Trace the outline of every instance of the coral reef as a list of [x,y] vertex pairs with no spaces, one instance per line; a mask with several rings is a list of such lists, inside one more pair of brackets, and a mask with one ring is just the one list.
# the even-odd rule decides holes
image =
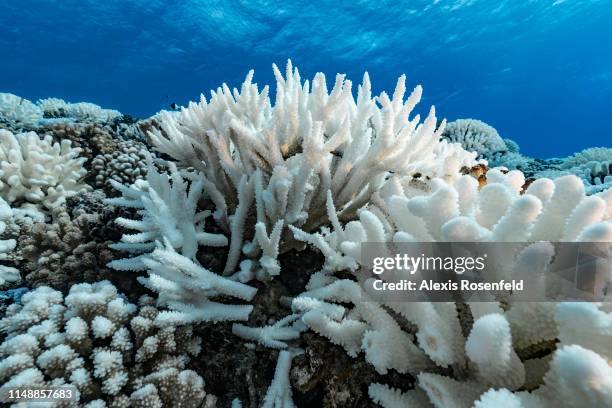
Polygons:
[[[479,120],[473,119],[458,119],[458,120],[447,123],[441,137],[454,143],[460,143],[465,150],[476,152],[479,159],[485,159],[490,163],[495,163],[504,155],[510,151],[505,142],[494,128],[487,124]],[[518,146],[511,146],[518,151]]]
[[[205,219],[210,215],[210,211],[198,211],[198,204],[203,186],[202,181],[197,181],[188,186],[188,180],[181,175],[174,164],[170,162],[171,178],[155,169],[151,156],[147,156],[148,170],[146,180],[139,180],[129,187],[112,180],[112,185],[122,193],[122,197],[109,199],[106,203],[123,207],[140,209],[141,220],[118,218],[115,222],[122,227],[138,231],[138,234],[124,234],[120,242],[111,246],[115,249],[135,253],[149,252],[156,247],[156,243],[165,242],[174,249],[179,249],[181,254],[190,259],[194,259],[199,245],[206,245],[216,247],[228,245],[227,238],[220,234],[211,234],[204,231]],[[113,261],[111,267],[121,270],[144,270],[143,256],[137,256],[129,259]],[[199,176],[191,175],[192,179]]]
[[149,153],[145,145],[139,142],[132,140],[120,141],[113,150],[105,153],[101,153],[94,157],[91,163],[91,176],[95,178],[95,188],[102,188],[110,194],[113,190],[111,180],[127,185],[133,184],[136,180],[143,179],[147,173],[147,157]]
[[563,164],[560,168],[567,169],[575,167],[592,162],[608,162],[612,161],[612,148],[605,148],[601,147],[599,148],[589,148],[575,154],[565,159]]
[[18,131],[35,126],[42,117],[43,114],[40,108],[28,100],[9,93],[0,93],[0,129],[4,128],[13,131]]
[[127,406],[158,407],[175,405],[197,407],[214,397],[205,392],[203,379],[187,367],[191,358],[199,354],[201,347],[199,337],[194,337],[191,326],[167,325],[161,329],[154,322],[159,312],[153,305],[153,299],[143,296],[137,305],[127,302],[107,280],[92,284],[76,284],[65,298],[57,291],[43,286],[22,296],[20,305],[10,306],[5,317],[0,320],[0,329],[8,336],[0,346],[0,354],[3,358],[0,368],[0,377],[5,386],[53,386],[70,385],[77,389],[79,406]]
[[111,241],[100,241],[91,231],[100,221],[100,215],[84,213],[72,218],[65,210],[60,210],[53,213],[52,222],[36,222],[26,225],[21,229],[19,241],[19,253],[23,278],[30,286],[50,285],[55,288],[66,292],[73,283],[92,282],[109,276],[111,272],[105,265],[113,259],[112,251],[108,247]]
[[[524,179],[522,173],[515,171],[505,174],[495,169],[487,172],[487,185],[478,191],[478,182],[469,175],[462,176],[452,185],[439,180],[432,181],[432,191],[403,194],[400,185],[376,204],[359,212],[359,220],[343,226],[333,221],[334,231],[324,229],[321,234],[308,234],[294,227],[296,237],[318,247],[326,258],[323,270],[312,276],[306,291],[293,300],[293,313],[302,313],[302,321],[313,330],[342,346],[350,356],[363,352],[367,361],[383,374],[392,369],[417,376],[420,390],[425,391],[434,407],[470,406],[479,394],[491,387],[515,390],[531,384],[534,401],[546,398],[554,405],[564,403],[550,388],[560,373],[549,372],[544,379],[545,369],[538,369],[539,378],[525,372],[527,368],[537,364],[529,359],[520,360],[517,353],[538,344],[564,337],[562,324],[554,324],[555,304],[518,302],[509,307],[496,303],[468,305],[474,321],[467,338],[462,331],[464,317],[453,303],[392,303],[381,305],[370,299],[355,280],[336,278],[333,273],[347,269],[356,270],[360,261],[360,242],[467,241],[531,242],[544,241],[595,241],[610,242],[612,238],[612,190],[587,198],[581,180],[572,175],[552,180],[539,178],[520,195]],[[609,336],[606,331],[589,326],[591,330],[575,331],[571,342],[561,344],[553,355],[553,362],[564,353],[563,345],[589,344],[591,337],[597,345]],[[371,388],[371,396],[385,406],[385,401],[412,400],[417,394],[403,395],[384,387]],[[608,375],[597,366],[612,352],[611,348],[590,346],[594,366],[584,366],[600,379]],[[527,245],[516,259],[510,259],[499,266],[511,269],[528,261],[534,262],[534,254]],[[394,318],[389,308],[416,326],[416,345]],[[607,389],[589,391],[602,407],[610,402]],[[434,367],[452,367],[458,374],[455,378],[434,374]],[[593,317],[608,321],[611,315],[591,304]],[[328,205],[332,221],[336,212],[329,196]],[[569,307],[567,303],[559,303],[557,311]],[[580,362],[577,352],[571,365]],[[556,313],[565,320],[567,313]]]
[[[177,160],[180,165],[201,170],[206,195],[215,205],[214,219],[231,237],[228,259],[224,271],[226,275],[233,272],[238,263],[244,241],[250,241],[249,249],[255,258],[264,246],[283,246],[269,249],[269,253],[281,253],[298,244],[283,226],[292,225],[311,231],[327,222],[325,202],[329,190],[341,210],[340,219],[350,219],[384,183],[389,172],[404,176],[454,176],[461,167],[475,165],[475,154],[466,152],[458,145],[439,140],[444,124],[437,127],[434,107],[421,125],[419,114],[410,120],[409,115],[421,97],[422,89],[418,85],[405,101],[405,76],[399,78],[392,99],[384,92],[377,98],[372,98],[369,77],[365,74],[356,99],[351,94],[352,84],[341,75],[337,76],[333,89],[328,92],[324,75],[317,73],[310,88],[309,83],[302,84],[299,73],[289,62],[284,76],[274,65],[277,90],[274,106],[269,99],[267,86],[260,92],[252,82],[253,72],[249,73],[240,90],[231,91],[226,85],[212,93],[210,102],[203,97],[198,104],[192,103],[178,114],[161,113],[159,129],[153,128],[148,135],[157,150]],[[277,269],[268,254],[264,254],[268,267],[261,262],[252,265],[243,275],[255,275],[262,279],[275,275]],[[249,208],[254,204],[260,233],[253,237],[250,226],[245,226]],[[277,242],[268,242],[275,227],[281,229],[281,237],[275,236]]]
[[581,178],[589,194],[592,194],[606,190],[612,186],[612,149],[606,148],[589,148],[575,154],[562,160],[560,164],[555,168],[539,172],[535,174],[535,178],[546,177],[559,177],[568,174],[574,174]]
[[581,178],[588,194],[594,194],[605,190],[612,186],[612,148],[589,148],[565,158],[542,159],[529,157],[521,154],[519,145],[511,139],[502,139],[494,128],[478,120],[470,119],[459,119],[447,124],[441,137],[461,144],[466,150],[476,152],[479,159],[485,159],[490,167],[503,167],[510,170],[521,170],[528,179],[549,178],[554,179],[566,175],[572,174]]
[[495,264],[495,273],[508,275],[557,262],[557,242],[597,242],[612,243],[612,158],[607,148],[588,149],[565,159],[535,159],[522,155],[517,143],[501,137],[492,127],[476,119],[438,122],[433,106],[424,120],[412,113],[422,94],[420,85],[406,97],[405,77],[401,76],[392,95],[373,96],[367,73],[353,95],[352,82],[339,74],[330,90],[322,73],[305,82],[289,61],[284,75],[275,65],[276,95],[254,83],[251,71],[239,90],[223,86],[184,108],[140,120],[87,103],[72,104],[53,97],[32,103],[10,94],[0,94],[0,140],[0,287],[10,289],[0,294],[0,382],[6,386],[74,386],[79,400],[65,406],[108,407],[216,406],[255,407],[323,406],[328,407],[551,407],[612,406],[612,310],[609,302],[524,302],[514,293],[503,293],[480,302],[396,302],[372,297],[361,284],[362,243],[377,242],[389,250],[394,244],[414,242],[509,242],[518,247]]
[[55,123],[43,126],[39,129],[39,133],[50,134],[55,141],[70,140],[73,146],[81,149],[80,155],[86,158],[85,167],[89,170],[93,157],[102,154],[112,154],[118,147],[120,142],[109,130],[98,124],[86,124],[66,122],[67,123]]
[[43,113],[45,118],[69,118],[74,122],[103,123],[110,122],[123,116],[119,111],[110,109],[104,109],[99,106],[89,102],[69,103],[61,99],[55,98],[39,99],[36,104]]

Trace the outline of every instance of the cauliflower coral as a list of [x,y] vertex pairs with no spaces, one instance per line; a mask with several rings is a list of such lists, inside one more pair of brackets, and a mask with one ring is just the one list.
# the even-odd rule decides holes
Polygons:
[[83,166],[86,159],[79,157],[80,148],[72,148],[69,140],[63,140],[59,143],[53,141],[51,136],[46,136],[42,139],[34,132],[15,134],[5,130],[0,130],[0,196],[12,205],[25,203],[32,204],[43,210],[49,210],[61,206],[68,198],[91,189],[81,180],[87,173]]
[[138,306],[127,302],[107,280],[92,284],[73,285],[65,299],[61,293],[48,287],[40,287],[24,295],[20,304],[11,305],[0,322],[0,329],[7,337],[0,346],[0,381],[7,387],[20,387],[71,386],[76,389],[78,406],[141,406],[154,407],[171,406],[200,407],[205,400],[204,381],[198,374],[186,368],[191,358],[200,352],[200,338],[194,337],[191,326],[166,326],[161,328],[154,323],[159,310],[153,306],[153,298],[142,297]]

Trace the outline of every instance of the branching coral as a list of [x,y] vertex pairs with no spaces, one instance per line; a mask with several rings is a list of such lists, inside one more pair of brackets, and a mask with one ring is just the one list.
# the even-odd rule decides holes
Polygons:
[[[467,337],[461,332],[465,322],[453,303],[412,303],[392,302],[383,304],[415,325],[417,348],[380,303],[369,297],[354,280],[334,278],[335,271],[356,269],[361,260],[360,247],[361,242],[468,241],[612,241],[612,194],[610,190],[587,198],[581,180],[572,175],[554,180],[538,179],[521,195],[524,178],[520,172],[501,173],[498,169],[487,172],[487,184],[479,190],[477,181],[469,176],[461,176],[452,184],[434,179],[429,192],[404,189],[399,183],[382,191],[379,198],[359,213],[359,220],[343,226],[336,219],[332,199],[328,195],[328,209],[333,228],[313,235],[294,228],[295,237],[318,247],[326,257],[325,268],[310,279],[310,289],[293,300],[294,313],[302,313],[302,321],[311,329],[344,347],[351,356],[363,351],[366,359],[382,374],[389,369],[416,374],[421,388],[435,407],[460,406],[470,407],[480,394],[492,387],[516,390],[528,384],[535,392],[527,397],[537,400],[548,392],[558,374],[547,374],[546,361],[520,359],[517,352],[564,337],[572,347],[584,344],[597,359],[606,358],[611,351],[606,345],[609,316],[594,305],[592,310],[578,308],[575,313],[582,313],[585,330],[578,330],[565,304],[560,304],[555,325],[555,303],[516,303],[503,307],[496,303],[474,303],[469,305],[474,322]],[[402,400],[402,395],[374,387],[373,398],[385,405],[385,401]],[[505,267],[512,268],[534,258],[529,246]],[[428,372],[433,366],[452,367],[459,375],[448,377]],[[592,387],[593,401],[606,401],[608,389]],[[377,335],[378,330],[388,331],[395,327],[397,332]],[[553,355],[553,361],[564,353],[561,349]],[[600,372],[592,374],[605,378],[601,368],[594,369]],[[542,252],[549,260],[552,255]],[[410,349],[411,355],[403,358]],[[558,397],[550,398],[558,403]]]
[[33,132],[16,134],[0,129],[0,196],[10,203],[20,203],[24,201],[38,205],[45,209],[51,209],[61,206],[66,199],[91,189],[80,181],[87,174],[82,165],[86,159],[78,157],[81,150],[70,146],[70,141],[66,140],[59,143],[53,143],[51,136],[45,136],[42,140]]
[[[436,176],[454,175],[461,166],[474,164],[474,155],[438,139],[445,124],[437,128],[434,108],[421,125],[418,114],[410,120],[409,115],[420,99],[422,90],[417,86],[405,101],[405,77],[400,77],[392,97],[384,93],[373,99],[369,78],[366,73],[355,100],[351,93],[352,83],[339,74],[332,89],[328,92],[324,74],[317,74],[312,83],[302,83],[298,71],[288,63],[285,78],[274,65],[277,94],[273,105],[269,99],[267,86],[260,92],[252,82],[253,72],[249,73],[240,90],[232,91],[225,85],[213,93],[209,102],[203,96],[198,104],[192,103],[178,114],[163,112],[160,116],[160,129],[154,129],[148,134],[157,149],[179,161],[184,166],[192,166],[202,172],[207,195],[216,205],[215,219],[233,234],[225,274],[234,273],[243,240],[253,235],[242,226],[247,218],[248,209],[255,203],[257,220],[268,232],[280,221],[310,231],[327,222],[325,203],[327,192],[331,192],[343,220],[353,217],[357,209],[369,201],[391,172],[403,176],[421,175]],[[295,244],[291,234],[285,234],[281,243],[280,253]],[[255,254],[260,239],[255,237],[252,250]]]
[[246,340],[254,340],[267,347],[280,349],[284,349],[288,348],[287,341],[297,339],[305,327],[299,320],[300,314],[293,314],[286,317],[271,325],[263,327],[250,327],[236,323],[232,324],[232,333]]
[[[293,407],[291,380],[302,393],[314,387],[309,381],[343,381],[338,364],[318,371],[330,356],[344,349],[342,368],[352,357],[365,372],[357,386],[381,406],[494,407],[611,406],[612,314],[608,303],[549,303],[519,302],[512,292],[481,302],[395,302],[374,297],[359,283],[363,243],[378,242],[390,248],[398,242],[514,242],[519,249],[495,265],[495,273],[513,273],[560,258],[551,241],[612,241],[612,198],[609,149],[591,149],[564,160],[536,160],[520,155],[518,146],[478,120],[463,120],[438,126],[433,107],[423,122],[411,113],[422,95],[419,86],[405,99],[405,77],[400,77],[393,95],[372,96],[367,73],[354,98],[351,83],[339,74],[330,92],[323,73],[304,83],[289,62],[284,76],[275,65],[276,95],[273,102],[268,87],[257,88],[251,71],[238,91],[224,86],[178,112],[163,112],[140,123],[91,104],[70,104],[58,99],[41,100],[38,107],[15,96],[0,95],[0,124],[11,129],[32,128],[47,135],[0,133],[0,284],[16,278],[20,270],[31,287],[46,283],[9,307],[0,323],[5,338],[0,347],[0,381],[11,386],[76,386],[81,406],[214,406],[214,398],[204,392],[204,380],[192,370],[221,366],[207,358],[193,362],[201,347],[191,325],[200,324],[198,335],[224,337],[223,351],[234,349],[229,330],[244,340],[254,359],[264,346],[280,350],[272,384],[258,378],[256,390],[247,368],[244,388],[226,389],[227,398],[244,397],[242,389],[265,407]],[[71,281],[99,280],[100,275],[116,279],[116,285],[139,283],[157,295],[132,305],[108,282],[74,284],[66,297],[54,289],[67,290]],[[305,244],[318,249],[325,260],[320,271],[299,276],[291,274]],[[526,168],[531,174],[546,169],[557,171],[554,179],[526,180],[526,174],[499,168],[487,171],[483,158],[491,165]],[[15,222],[15,213],[44,209],[47,218]],[[106,244],[129,255],[107,263],[114,273],[102,266],[113,257]],[[144,131],[161,156],[150,157],[142,136]],[[352,386],[347,386],[332,403],[351,401]],[[305,343],[308,351],[291,371],[291,360]],[[103,189],[111,186],[122,196],[102,201]],[[89,189],[82,179],[99,189],[93,194],[78,194]],[[271,304],[292,309],[285,317]],[[112,219],[127,232],[110,227]],[[22,236],[15,242],[14,225]]]
[[297,351],[281,351],[278,356],[278,360],[273,380],[264,398],[261,408],[292,408],[295,406],[292,399],[292,395],[291,386],[289,380],[289,373],[291,366],[291,361]]
[[150,254],[140,259],[149,272],[148,278],[138,278],[142,284],[158,293],[158,303],[174,310],[161,313],[157,320],[158,324],[187,323],[198,321],[246,321],[253,308],[251,304],[238,304],[234,305],[217,302],[211,299],[215,297],[230,296],[246,301],[251,301],[255,295],[257,289],[239,282],[234,281],[214,273],[199,265],[188,258],[177,253],[167,239],[165,245],[157,248]]
[[[190,259],[194,259],[199,245],[217,246],[227,246],[227,238],[220,234],[212,234],[204,231],[204,220],[210,215],[209,211],[198,211],[198,204],[204,185],[201,179],[189,183],[179,172],[174,164],[170,164],[170,177],[165,173],[157,172],[150,154],[147,159],[148,169],[146,180],[138,180],[129,187],[111,179],[111,184],[122,193],[122,197],[107,199],[108,204],[137,209],[142,218],[138,220],[119,218],[115,222],[125,228],[138,231],[134,234],[123,234],[120,243],[113,244],[112,248],[135,254],[140,254],[152,251],[158,242],[166,241],[172,248],[180,250],[180,253]],[[108,266],[120,270],[145,270],[141,254],[135,257],[114,261]],[[193,174],[190,178],[199,178]]]
[[[387,310],[376,303],[367,299],[367,295],[357,283],[347,279],[333,281],[331,284],[302,293],[292,301],[293,312],[302,314],[302,321],[311,329],[328,338],[334,343],[343,346],[348,354],[354,357],[361,351],[365,352],[366,360],[374,366],[377,371],[384,374],[390,369],[394,369],[401,373],[415,373],[432,366],[424,352],[414,345],[409,334],[403,331]],[[353,308],[349,309],[336,303],[352,304]]]
[[22,296],[22,305],[10,305],[6,317],[0,320],[0,329],[8,336],[0,346],[0,354],[3,358],[0,368],[0,380],[8,387],[37,387],[71,385],[78,389],[78,400],[82,407],[86,403],[108,404],[103,406],[141,406],[158,407],[179,405],[193,407],[201,406],[206,396],[203,379],[186,367],[192,357],[200,352],[200,338],[194,337],[191,326],[167,325],[161,329],[154,323],[159,311],[152,305],[152,298],[142,297],[138,306],[128,303],[108,281],[74,285],[64,300],[62,293],[43,286]]
[[[522,173],[515,171],[504,174],[498,170],[492,170],[487,173],[487,185],[479,190],[477,181],[469,175],[460,176],[453,185],[434,179],[431,192],[425,193],[419,190],[406,191],[410,198],[404,195],[400,185],[386,191],[385,196],[359,214],[360,221],[351,222],[344,227],[334,221],[334,230],[323,229],[321,233],[309,234],[294,228],[296,238],[313,244],[326,255],[326,270],[356,269],[360,258],[360,243],[365,242],[375,242],[484,241],[515,242],[547,240],[552,241],[564,241],[583,240],[604,241],[612,235],[609,210],[611,195],[608,191],[592,197],[586,197],[584,187],[578,178],[570,175],[554,180],[538,179],[529,186],[524,194],[520,194],[524,181]],[[331,218],[335,212],[331,198],[327,198]]]

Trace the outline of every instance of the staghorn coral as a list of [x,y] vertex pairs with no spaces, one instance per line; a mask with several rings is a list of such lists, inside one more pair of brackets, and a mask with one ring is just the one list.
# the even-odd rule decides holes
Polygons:
[[0,93],[0,129],[4,128],[10,131],[18,131],[31,128],[37,126],[43,115],[41,109],[27,99],[8,93]]
[[[138,180],[129,187],[111,179],[111,184],[122,193],[122,197],[107,199],[106,203],[122,207],[138,209],[141,220],[118,218],[115,223],[125,228],[139,231],[135,234],[124,234],[121,238],[121,242],[112,245],[112,248],[135,254],[145,254],[156,248],[156,242],[165,241],[175,249],[179,249],[181,254],[190,259],[194,259],[199,245],[222,247],[227,245],[227,238],[220,234],[212,234],[204,231],[204,220],[210,215],[210,211],[198,211],[198,202],[202,195],[203,183],[200,179],[189,183],[179,172],[174,164],[170,163],[170,177],[165,173],[157,172],[150,154],[147,158],[148,170],[146,180]],[[114,261],[108,266],[118,270],[144,270],[143,255],[133,257]],[[198,179],[198,175],[187,175],[192,179]]]
[[153,323],[159,311],[152,305],[152,298],[142,297],[137,306],[127,302],[107,280],[96,283],[74,285],[66,297],[51,288],[41,287],[22,296],[21,303],[9,306],[6,317],[0,320],[0,329],[8,335],[0,347],[0,355],[4,358],[0,366],[0,379],[7,386],[43,387],[47,385],[72,385],[78,390],[78,402],[73,406],[90,406],[145,407],[180,406],[197,407],[212,398],[204,390],[204,382],[200,376],[186,368],[191,358],[200,352],[200,338],[194,337],[191,326],[166,325],[162,329]]
[[289,374],[291,366],[291,359],[300,352],[283,350],[279,353],[278,360],[273,380],[265,396],[262,404],[262,408],[289,408],[294,407],[291,388],[289,380]]
[[46,136],[42,139],[33,132],[16,134],[0,129],[0,196],[11,204],[25,202],[35,204],[38,208],[48,210],[62,206],[67,198],[89,190],[91,188],[80,181],[86,174],[83,164],[86,159],[78,156],[82,149],[70,147],[70,141],[65,140],[60,143],[53,143],[51,136]]
[[[337,76],[332,91],[328,92],[324,74],[317,74],[312,83],[302,83],[299,72],[288,62],[285,76],[274,66],[277,92],[274,104],[269,99],[267,86],[260,92],[256,84],[252,84],[253,72],[249,73],[240,90],[231,91],[226,85],[213,92],[209,102],[202,96],[199,103],[191,103],[179,113],[160,112],[159,128],[153,127],[148,136],[157,150],[175,159],[183,166],[189,166],[201,171],[206,195],[215,205],[214,219],[231,235],[230,251],[224,271],[225,275],[234,274],[244,242],[253,238],[251,224],[246,225],[251,207],[255,207],[254,221],[262,224],[262,233],[246,244],[250,257],[256,258],[273,228],[280,222],[310,231],[327,222],[325,206],[326,193],[330,190],[343,220],[350,219],[384,183],[390,173],[411,177],[415,174],[453,177],[461,167],[474,165],[475,154],[468,153],[459,146],[438,140],[445,124],[437,127],[434,107],[422,124],[418,114],[410,120],[409,115],[420,99],[422,90],[418,85],[405,101],[405,76],[400,77],[392,97],[384,93],[373,99],[369,78],[366,74],[354,100],[351,91],[353,84],[342,75]],[[282,253],[297,245],[284,227],[280,247],[268,252]],[[263,267],[251,276],[271,274]]]
[[148,270],[148,278],[138,278],[144,286],[158,293],[158,304],[170,307],[171,311],[161,313],[158,319],[158,324],[164,324],[178,322],[188,323],[200,321],[208,322],[229,321],[246,321],[254,307],[250,304],[227,304],[213,300],[213,298],[232,297],[246,301],[251,301],[257,292],[257,288],[218,275],[176,252],[166,238],[163,246],[159,246],[150,254],[140,259]]

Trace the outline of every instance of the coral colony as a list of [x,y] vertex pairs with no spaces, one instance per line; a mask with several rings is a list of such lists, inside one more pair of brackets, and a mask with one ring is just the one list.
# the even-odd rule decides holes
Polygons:
[[[323,73],[305,82],[289,61],[284,75],[275,65],[276,88],[257,87],[250,72],[239,90],[223,86],[179,111],[164,111],[141,122],[89,103],[71,103],[51,98],[33,103],[10,93],[0,95],[0,284],[3,289],[0,325],[0,382],[7,387],[74,386],[78,398],[57,406],[110,407],[230,407],[354,406],[466,408],[531,407],[612,407],[612,303],[491,301],[487,302],[387,302],[370,299],[358,282],[362,242],[486,241],[536,243],[579,241],[612,243],[612,149],[592,148],[563,159],[535,159],[521,155],[518,145],[479,120],[438,121],[433,106],[425,118],[411,113],[421,98],[421,86],[408,93],[403,75],[392,94],[373,96],[367,73],[358,87],[339,74],[330,90]],[[509,263],[531,262],[527,249]]]

